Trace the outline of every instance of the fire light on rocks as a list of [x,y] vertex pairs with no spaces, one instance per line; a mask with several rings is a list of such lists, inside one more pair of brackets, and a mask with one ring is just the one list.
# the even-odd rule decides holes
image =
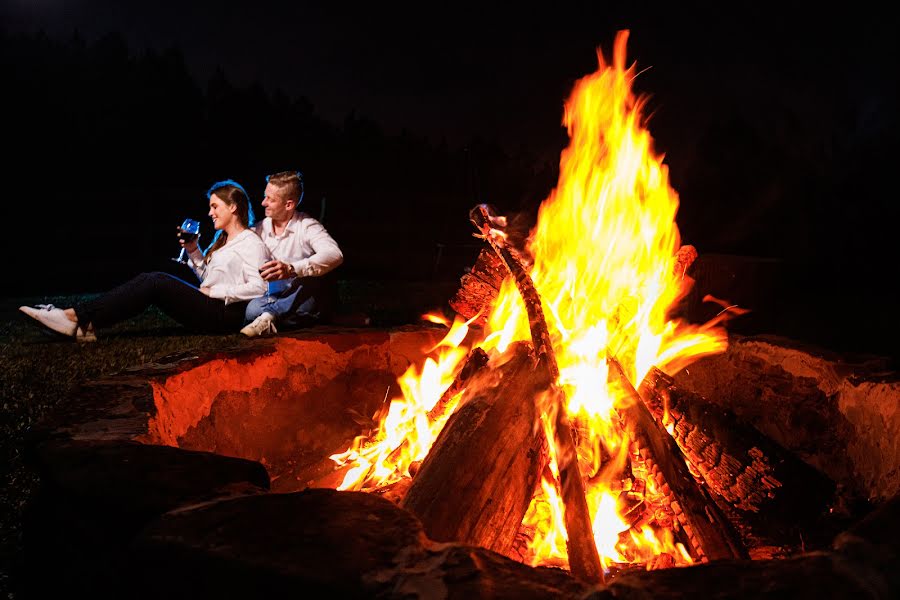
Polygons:
[[[671,316],[672,308],[688,293],[691,283],[676,260],[682,242],[675,219],[680,199],[669,183],[663,156],[656,153],[643,116],[644,100],[633,93],[634,66],[626,67],[627,30],[617,35],[611,64],[598,50],[599,70],[577,81],[565,105],[564,120],[571,141],[561,155],[559,183],[542,205],[525,251],[532,261],[529,274],[539,294],[559,369],[558,385],[565,393],[567,411],[577,433],[578,463],[593,524],[594,539],[604,568],[625,563],[672,566],[691,563],[690,555],[677,543],[668,506],[617,419],[616,409],[629,399],[609,382],[608,360],[614,357],[635,387],[653,366],[672,374],[702,356],[725,351],[727,336],[719,321],[694,326]],[[408,476],[410,464],[423,459],[454,406],[445,396],[466,356],[477,347],[492,357],[502,353],[515,341],[532,339],[526,308],[512,278],[505,279],[480,338],[465,346],[470,323],[458,317],[421,369],[413,367],[399,381],[404,397],[394,399],[376,434],[358,439],[347,452],[331,457],[348,470],[340,489],[373,490]],[[563,505],[558,492],[556,462],[550,442],[551,460],[522,524],[530,540],[528,560],[535,565],[567,566]],[[550,441],[554,422],[549,407],[541,407],[541,422]],[[434,407],[447,404],[436,420]],[[455,402],[462,390],[451,390]]]

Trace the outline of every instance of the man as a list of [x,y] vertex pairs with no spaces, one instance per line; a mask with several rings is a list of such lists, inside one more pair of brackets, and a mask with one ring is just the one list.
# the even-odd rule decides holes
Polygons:
[[245,325],[240,332],[249,337],[277,334],[276,324],[286,329],[314,325],[329,315],[332,278],[323,276],[330,273],[343,262],[343,254],[335,241],[328,233],[323,225],[311,216],[297,210],[304,193],[302,174],[295,171],[285,171],[268,176],[262,205],[265,210],[265,218],[253,227],[275,258],[260,266],[260,274],[269,284],[269,291],[265,296],[252,300],[246,308]]

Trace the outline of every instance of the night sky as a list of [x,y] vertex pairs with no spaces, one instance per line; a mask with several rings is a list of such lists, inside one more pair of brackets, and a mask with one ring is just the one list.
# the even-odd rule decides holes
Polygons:
[[[678,221],[685,243],[693,243],[701,253],[762,257],[782,261],[801,274],[794,288],[815,287],[802,300],[832,296],[828,306],[847,304],[853,314],[843,320],[861,319],[861,314],[895,321],[890,283],[897,280],[896,224],[899,222],[893,172],[897,161],[897,18],[888,18],[874,3],[810,4],[804,10],[788,7],[786,2],[716,3],[704,7],[681,2],[623,7],[604,2],[537,3],[502,9],[467,2],[425,4],[370,3],[361,7],[328,2],[328,9],[300,2],[117,2],[113,1],[9,0],[0,9],[7,43],[4,67],[20,115],[7,113],[16,130],[6,144],[20,143],[21,150],[11,164],[12,193],[29,197],[30,207],[13,214],[26,220],[41,203],[30,198],[71,194],[73,183],[78,210],[58,198],[46,208],[54,237],[70,242],[70,259],[75,269],[103,251],[79,252],[85,241],[68,229],[91,230],[83,221],[123,221],[123,230],[136,225],[145,241],[157,237],[157,229],[179,220],[185,205],[161,204],[150,219],[146,205],[119,201],[117,194],[129,187],[96,174],[133,168],[125,161],[113,170],[107,154],[94,156],[70,143],[68,153],[47,154],[28,132],[45,120],[47,89],[20,83],[48,61],[66,61],[59,53],[50,58],[29,49],[36,68],[16,68],[21,37],[41,33],[62,44],[76,36],[88,47],[112,33],[120,34],[132,55],[176,49],[199,91],[223,75],[235,89],[256,86],[267,94],[302,100],[314,117],[328,123],[344,136],[325,148],[308,138],[293,141],[300,149],[283,160],[258,158],[249,149],[271,148],[279,132],[248,118],[240,152],[204,148],[152,166],[145,159],[134,164],[131,180],[152,180],[159,189],[201,189],[218,177],[246,178],[259,201],[264,174],[289,167],[304,169],[312,198],[329,197],[329,222],[348,255],[347,276],[396,277],[412,247],[432,253],[431,242],[471,243],[464,209],[480,201],[531,214],[555,183],[554,169],[566,140],[561,126],[562,106],[575,80],[596,70],[596,48],[610,56],[616,30],[629,29],[628,60],[641,72],[634,89],[648,96],[649,128],[681,199]],[[439,147],[447,168],[376,162],[380,151],[372,138]],[[392,199],[417,196],[431,207],[430,186],[447,191],[446,213]],[[369,146],[347,141],[362,121],[378,132],[369,134]],[[53,286],[22,271],[29,292],[51,293]],[[173,166],[203,154],[195,173],[173,173]],[[425,231],[393,243],[408,222]],[[869,330],[886,326],[870,316],[858,328]],[[48,247],[34,250],[40,260],[55,260]],[[173,148],[179,145],[177,129],[166,135]],[[127,269],[110,267],[109,279],[117,278]],[[89,282],[101,288],[108,282],[99,276]]]
[[237,85],[260,81],[267,89],[309,98],[319,114],[338,121],[354,109],[394,131],[403,127],[462,143],[475,134],[513,144],[540,144],[560,121],[561,105],[575,79],[596,69],[594,50],[600,46],[609,55],[616,30],[630,29],[629,60],[644,70],[637,88],[654,96],[653,108],[663,113],[683,110],[683,103],[697,103],[697,113],[715,110],[715,104],[739,99],[758,104],[792,103],[789,93],[839,93],[849,85],[868,97],[866,110],[878,111],[892,51],[896,48],[893,22],[877,9],[857,2],[837,13],[816,5],[804,10],[784,7],[791,3],[740,2],[709,8],[686,8],[682,2],[646,4],[630,9],[603,2],[571,2],[564,6],[504,9],[464,1],[428,7],[422,4],[362,3],[358,8],[330,2],[327,8],[300,2],[117,2],[113,0],[6,0],[2,15],[8,31],[43,31],[63,39],[76,31],[89,40],[111,31],[121,32],[134,50],[181,48],[194,75],[205,81],[218,65]]

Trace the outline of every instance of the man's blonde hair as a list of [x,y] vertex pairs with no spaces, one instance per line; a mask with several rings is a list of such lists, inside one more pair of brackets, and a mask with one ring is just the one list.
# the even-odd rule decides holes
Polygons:
[[273,184],[285,193],[284,200],[294,200],[298,205],[302,199],[304,191],[303,178],[302,174],[298,171],[283,171],[268,176],[266,179],[267,183]]

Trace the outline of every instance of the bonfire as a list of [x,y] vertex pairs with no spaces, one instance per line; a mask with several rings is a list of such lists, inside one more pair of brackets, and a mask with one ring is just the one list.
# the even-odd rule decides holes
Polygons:
[[[492,466],[493,457],[483,459],[508,488],[501,497],[524,495],[525,503],[513,497],[502,518],[517,517],[512,537],[498,541],[498,517],[484,517],[493,533],[474,538],[508,554],[524,538],[528,546],[518,554],[529,564],[569,568],[582,579],[601,580],[610,569],[632,564],[650,568],[691,564],[715,554],[714,544],[691,527],[672,492],[675,485],[659,471],[660,452],[679,454],[665,440],[653,442],[653,427],[671,427],[666,416],[650,421],[637,389],[650,373],[671,375],[703,356],[724,352],[728,342],[723,320],[740,310],[726,306],[714,322],[693,325],[675,317],[675,309],[691,288],[692,280],[684,274],[698,253],[683,243],[675,220],[680,200],[670,184],[662,155],[655,152],[643,112],[646,103],[632,91],[635,65],[626,66],[627,30],[617,36],[611,63],[598,51],[599,69],[576,82],[565,104],[563,121],[571,141],[561,155],[559,181],[540,207],[536,223],[521,248],[511,243],[504,217],[485,204],[472,209],[470,217],[486,249],[450,304],[458,313],[450,318],[434,313],[425,317],[448,326],[448,333],[422,364],[412,366],[398,382],[400,395],[386,402],[375,429],[359,438],[344,452],[331,457],[345,473],[340,489],[392,493],[426,521],[429,509],[417,489],[437,441],[468,404],[500,395],[511,396],[529,416],[519,450],[481,448],[477,451],[538,456],[524,465]],[[460,482],[444,482],[443,502],[453,505],[459,498]],[[497,437],[516,436],[513,412],[500,425]],[[487,469],[475,479],[484,483],[493,476]],[[431,527],[428,534],[440,540],[439,528]],[[452,537],[465,537],[457,522]],[[479,472],[479,464],[455,467]],[[495,488],[492,504],[501,504]]]

